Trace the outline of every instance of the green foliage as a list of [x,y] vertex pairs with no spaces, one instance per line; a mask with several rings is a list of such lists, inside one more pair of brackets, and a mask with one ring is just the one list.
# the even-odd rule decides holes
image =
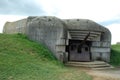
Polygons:
[[69,68],[64,67],[62,63],[61,63],[55,59],[50,51],[42,45],[32,41],[28,40],[26,36],[19,33],[20,34],[0,34],[0,80],[91,80],[91,77],[89,76],[85,73],[84,72]]
[[110,63],[115,66],[120,66],[120,45],[112,45],[111,56],[111,58]]

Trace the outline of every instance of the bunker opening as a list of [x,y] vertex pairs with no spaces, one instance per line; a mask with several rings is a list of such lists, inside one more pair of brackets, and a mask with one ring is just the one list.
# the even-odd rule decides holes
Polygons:
[[90,51],[91,41],[87,41],[83,43],[83,41],[81,40],[74,40],[70,39],[69,42],[69,47],[68,51],[69,49],[68,54],[68,60],[71,61],[91,61],[91,52]]

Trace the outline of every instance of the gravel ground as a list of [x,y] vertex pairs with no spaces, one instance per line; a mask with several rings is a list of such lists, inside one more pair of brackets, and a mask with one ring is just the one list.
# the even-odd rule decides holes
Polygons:
[[93,80],[120,80],[120,68],[115,68],[117,69],[107,70],[85,70],[87,73],[93,77]]

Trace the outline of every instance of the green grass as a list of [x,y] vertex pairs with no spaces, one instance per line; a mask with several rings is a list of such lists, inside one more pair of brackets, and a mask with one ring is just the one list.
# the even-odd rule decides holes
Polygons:
[[115,66],[120,66],[120,45],[118,44],[114,45],[112,45],[111,56],[111,58],[110,63]]
[[0,34],[0,80],[92,80],[92,78],[84,72],[80,70],[76,69],[69,68],[63,67],[65,66],[54,58],[56,57],[53,57],[52,53],[42,45],[32,41],[28,40],[26,36],[25,35],[17,34],[7,35],[9,34]]

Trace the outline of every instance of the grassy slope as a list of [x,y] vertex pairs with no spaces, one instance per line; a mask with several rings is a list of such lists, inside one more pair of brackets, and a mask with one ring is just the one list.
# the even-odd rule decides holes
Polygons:
[[0,80],[91,80],[91,77],[89,76],[85,73],[81,71],[76,71],[78,70],[66,68],[51,55],[51,52],[41,45],[38,44],[34,42],[28,40],[24,35],[16,34],[14,35],[0,34]]
[[111,59],[110,63],[115,66],[120,66],[120,45],[112,45],[111,55]]

